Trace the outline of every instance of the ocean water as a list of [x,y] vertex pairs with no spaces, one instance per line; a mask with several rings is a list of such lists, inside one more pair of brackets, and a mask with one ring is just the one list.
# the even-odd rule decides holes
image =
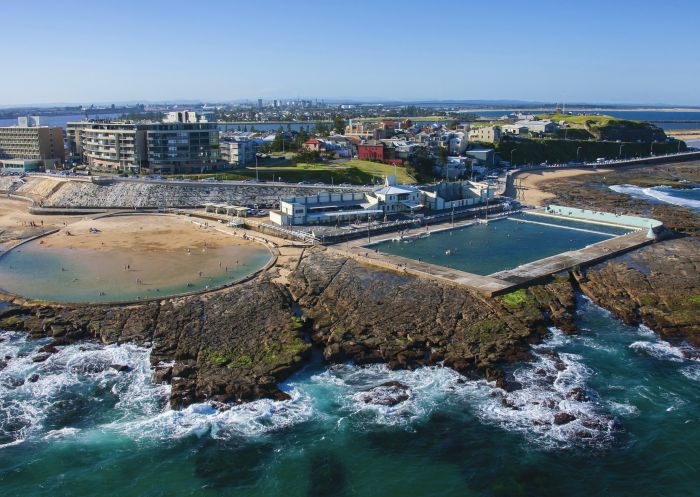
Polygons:
[[376,249],[380,252],[439,265],[480,275],[487,275],[571,250],[579,249],[591,244],[599,242],[630,232],[628,229],[522,213],[513,215],[506,219],[491,222],[487,225],[479,224],[433,233],[427,237],[411,241],[387,241],[368,246],[368,249]]
[[[28,496],[315,496],[582,496],[697,495],[700,482],[700,362],[685,357],[689,349],[671,346],[643,327],[628,327],[582,297],[577,318],[582,334],[568,338],[555,329],[544,343],[533,347],[533,362],[513,365],[512,375],[524,388],[509,394],[484,381],[469,380],[444,367],[423,368],[416,371],[390,371],[383,366],[324,365],[318,359],[283,385],[292,398],[282,402],[263,400],[219,411],[204,403],[176,412],[167,407],[168,386],[150,384],[148,350],[134,346],[70,345],[44,362],[35,364],[30,357],[45,342],[29,342],[23,334],[3,331],[0,353],[8,363],[0,373],[0,494]],[[407,386],[407,399],[392,407],[368,399],[368,389],[391,380]],[[390,387],[376,390],[376,400],[391,396]],[[129,365],[131,370],[118,373],[111,364]],[[576,418],[557,425],[564,412]]]
[[631,196],[637,198],[654,203],[659,203],[675,205],[685,207],[700,212],[700,186],[696,185],[692,188],[686,189],[677,189],[661,186],[644,188],[632,185],[613,185],[609,188],[619,193],[623,193]]

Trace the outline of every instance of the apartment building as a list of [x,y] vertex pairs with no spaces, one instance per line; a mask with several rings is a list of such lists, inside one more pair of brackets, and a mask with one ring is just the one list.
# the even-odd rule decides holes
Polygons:
[[217,169],[221,162],[219,146],[219,132],[215,123],[200,122],[196,123],[178,123],[161,123],[149,124],[146,131],[148,167],[150,172],[161,174],[190,173],[199,173]]
[[81,162],[92,168],[112,172],[136,172],[147,165],[146,134],[147,130],[146,125],[126,122],[94,121],[84,121],[80,122],[67,123],[66,132],[67,136],[68,154],[70,160]]
[[501,128],[497,126],[474,126],[469,130],[468,140],[473,141],[487,143],[498,143],[501,138]]
[[235,166],[244,166],[251,163],[255,160],[256,148],[256,143],[252,140],[244,140],[231,140],[221,141],[219,145],[220,149],[220,155],[222,162]]
[[62,129],[58,127],[26,126],[11,126],[7,127],[0,127],[0,162],[4,171],[10,170],[20,172],[54,167],[64,162],[65,154]]
[[82,121],[67,124],[67,140],[70,158],[81,162],[95,169],[114,172],[149,172],[163,174],[202,172],[216,169],[221,162],[219,154],[219,132],[215,123],[199,122],[152,122]]

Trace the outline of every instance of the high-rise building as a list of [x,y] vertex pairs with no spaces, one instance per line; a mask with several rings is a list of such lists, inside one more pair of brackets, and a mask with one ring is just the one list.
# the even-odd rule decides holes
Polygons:
[[258,109],[261,110],[262,110],[263,106],[263,100],[259,98],[258,101]]

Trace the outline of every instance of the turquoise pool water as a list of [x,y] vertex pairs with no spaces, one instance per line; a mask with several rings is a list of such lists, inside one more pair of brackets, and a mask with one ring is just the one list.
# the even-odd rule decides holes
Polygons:
[[529,214],[517,214],[507,219],[433,233],[429,237],[407,242],[386,241],[368,246],[380,252],[439,265],[479,275],[487,275],[571,250],[577,249],[630,232],[629,229]]
[[[0,495],[29,497],[86,496],[382,497],[494,497],[697,496],[700,483],[700,362],[685,358],[682,350],[659,339],[644,328],[627,326],[582,298],[577,318],[582,334],[568,337],[553,329],[546,343],[532,348],[534,362],[513,365],[513,374],[524,389],[506,393],[483,381],[465,379],[445,367],[422,368],[415,371],[391,371],[382,366],[325,366],[319,361],[297,374],[282,386],[293,398],[280,402],[263,400],[218,411],[203,403],[175,413],[166,406],[169,387],[151,384],[147,349],[130,346],[75,345],[63,347],[45,363],[32,363],[31,356],[44,342],[32,342],[20,333],[0,332],[0,355],[10,357],[0,375]],[[410,387],[410,398],[394,408],[363,402],[362,391],[388,381],[399,381]],[[575,422],[553,425],[553,416],[562,411],[576,414]],[[116,373],[109,364],[131,365],[131,372]],[[574,387],[586,392],[584,398],[570,398]],[[25,381],[32,373],[39,375],[36,382]]]

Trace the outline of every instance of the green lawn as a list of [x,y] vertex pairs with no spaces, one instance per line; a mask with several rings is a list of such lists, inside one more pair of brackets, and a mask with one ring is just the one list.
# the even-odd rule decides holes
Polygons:
[[[283,161],[270,161],[263,165],[259,164],[257,169],[258,179],[265,181],[281,181],[297,183],[303,181],[314,183],[319,182],[337,185],[343,183],[362,185],[383,182],[386,175],[396,174],[398,182],[404,184],[416,183],[415,179],[407,173],[405,168],[392,166],[373,162],[353,159],[345,161],[339,161],[317,164],[300,163],[296,164]],[[256,169],[254,165],[250,165],[245,168],[238,169],[227,172],[189,175],[179,175],[192,179],[200,179],[213,177],[223,180],[247,180],[256,178]]]
[[[258,172],[262,178],[280,178],[284,181],[291,181],[295,182],[302,181],[334,183],[367,184],[382,182],[387,175],[396,174],[398,183],[405,184],[411,184],[416,183],[415,178],[408,174],[404,167],[399,167],[368,161],[353,159],[345,161],[336,161],[318,164],[300,163],[294,165],[290,163],[271,163],[267,165],[258,167]],[[250,166],[235,173],[248,175],[252,173],[254,178],[255,167]]]
[[605,115],[579,115],[557,114],[543,114],[538,116],[543,119],[550,119],[554,122],[558,122],[563,121],[570,124],[580,125],[582,126],[592,122],[595,126],[605,126],[612,120],[616,120],[615,118]]
[[336,163],[348,166],[355,167],[376,177],[382,178],[391,174],[396,174],[398,183],[403,184],[409,184],[416,183],[416,179],[407,173],[405,167],[396,167],[389,165],[361,160],[354,159]]

